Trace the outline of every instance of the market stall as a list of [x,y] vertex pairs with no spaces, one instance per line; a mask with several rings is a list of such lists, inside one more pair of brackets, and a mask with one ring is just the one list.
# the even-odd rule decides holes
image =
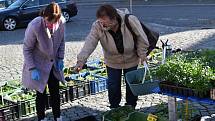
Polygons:
[[[168,105],[162,104],[158,105],[156,112],[139,112],[128,107],[124,107],[106,112],[103,116],[103,121],[111,121],[109,120],[118,121],[137,121],[134,119],[141,119],[148,121],[164,121],[168,120],[173,121],[180,119],[184,121],[189,121],[195,118],[201,118],[201,116],[198,112],[198,110],[192,107],[192,102],[198,102],[215,105],[215,76],[214,78],[215,70],[214,58],[215,52],[214,50],[186,51],[172,50],[166,43],[163,49],[155,49],[150,54],[148,63],[143,66],[136,72],[131,72],[131,75],[125,75],[130,84],[131,89],[132,88],[135,95],[144,95],[153,93],[157,93],[169,96]],[[73,67],[64,68],[65,79],[67,82],[67,86],[61,84],[60,89],[61,103],[62,105],[70,101],[72,101],[91,95],[95,95],[107,91],[107,73],[103,59],[98,59],[87,62],[83,69],[80,73],[76,73]],[[11,120],[18,120],[33,114],[35,114],[35,92],[23,88],[19,80],[13,80],[1,83],[1,97],[0,120],[4,121]],[[47,110],[51,107],[49,95],[47,92]],[[133,73],[140,74],[135,77]],[[125,81],[123,74],[121,78]],[[124,86],[124,81],[121,86]]]

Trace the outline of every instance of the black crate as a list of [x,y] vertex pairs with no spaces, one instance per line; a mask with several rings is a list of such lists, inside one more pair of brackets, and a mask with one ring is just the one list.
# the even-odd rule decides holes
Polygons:
[[34,98],[30,99],[21,101],[17,101],[18,109],[19,109],[19,113],[20,119],[22,117],[26,117],[36,113],[36,103],[35,99],[37,98]]
[[0,121],[14,121],[19,119],[18,106],[18,105],[10,101],[6,100],[4,100],[5,106],[1,107],[0,110]]
[[78,87],[76,86],[69,86],[69,95],[70,101],[75,101],[73,100],[77,99],[78,95],[77,97],[78,91]]
[[[61,105],[65,104],[69,102],[69,89],[60,89],[60,103]],[[47,94],[47,99],[45,100],[47,100],[46,104],[46,108],[49,109],[51,108],[51,99],[50,94]]]
[[69,102],[69,89],[63,89],[65,90],[60,90],[60,97],[61,105],[64,104],[65,104]]
[[69,89],[69,95],[70,101],[74,101],[75,99],[79,99],[84,97],[88,95],[90,95],[90,86],[88,82],[84,82],[82,83],[77,85],[69,86],[68,85]]
[[[21,94],[28,94],[32,96],[32,98],[28,99],[18,100],[10,99],[12,98],[3,97],[3,99],[8,101],[9,102],[10,102],[15,105],[17,105],[17,111],[19,118],[19,119],[23,117],[27,117],[28,116],[36,113],[36,105],[35,98],[36,100],[35,93],[33,92],[21,89],[20,91],[23,91],[16,94],[18,95]],[[12,96],[11,94],[10,96]]]
[[160,84],[160,86],[161,92],[166,93],[174,94],[183,96],[187,97],[191,97],[195,96],[193,97],[204,98],[210,98],[210,92],[211,91],[207,90],[204,92],[200,92],[196,90],[182,86],[178,85],[168,81],[162,81]]
[[81,98],[85,96],[84,85],[75,85],[73,86],[69,86],[69,89],[70,101],[74,101],[73,100]]
[[90,86],[89,82],[86,82],[85,85],[84,89],[85,87],[84,91],[85,89],[85,96],[91,95],[90,94]]

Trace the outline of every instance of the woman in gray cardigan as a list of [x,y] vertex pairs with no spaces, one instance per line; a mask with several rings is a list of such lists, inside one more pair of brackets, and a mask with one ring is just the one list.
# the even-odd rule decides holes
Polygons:
[[26,30],[25,35],[23,49],[24,59],[24,63],[22,77],[22,81],[24,86],[29,89],[36,90],[36,106],[38,121],[46,121],[45,114],[45,106],[47,98],[46,95],[46,85],[48,85],[51,98],[51,103],[55,121],[62,121],[62,117],[60,117],[60,104],[59,85],[59,81],[62,81],[64,83],[63,69],[64,65],[64,60],[63,62],[64,56],[65,45],[64,38],[64,25],[65,21],[61,14],[61,10],[58,4],[52,3],[41,12],[41,16],[36,18],[30,22]]

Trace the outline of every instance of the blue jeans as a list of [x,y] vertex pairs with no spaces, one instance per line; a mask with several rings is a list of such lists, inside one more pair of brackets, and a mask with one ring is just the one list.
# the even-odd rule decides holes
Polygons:
[[[125,76],[127,72],[132,71],[137,69],[137,66],[136,66],[128,69],[116,69],[108,67],[107,66],[108,82],[107,80],[108,86],[108,94],[110,106],[110,108],[118,108],[121,101],[121,96],[122,98],[121,91],[121,84],[122,70]],[[134,96],[130,89],[130,88],[126,81],[125,80],[126,84],[126,104],[124,105],[130,105],[134,107],[136,107],[137,102],[138,98],[137,96]]]

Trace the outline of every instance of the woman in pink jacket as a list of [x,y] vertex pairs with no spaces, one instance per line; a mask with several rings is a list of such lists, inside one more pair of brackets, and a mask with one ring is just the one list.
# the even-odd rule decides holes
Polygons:
[[22,78],[23,85],[27,88],[34,90],[36,90],[36,107],[38,119],[40,121],[46,121],[45,114],[45,105],[47,97],[46,96],[46,85],[48,85],[50,93],[51,99],[52,108],[54,116],[54,121],[61,121],[63,117],[60,117],[60,104],[59,85],[59,81],[62,81],[64,83],[63,69],[64,65],[64,60],[63,62],[64,56],[65,45],[64,38],[64,25],[65,21],[61,15],[61,10],[58,4],[52,3],[41,12],[41,16],[36,18],[30,22],[26,30],[25,35],[23,49],[24,58],[24,62]]

